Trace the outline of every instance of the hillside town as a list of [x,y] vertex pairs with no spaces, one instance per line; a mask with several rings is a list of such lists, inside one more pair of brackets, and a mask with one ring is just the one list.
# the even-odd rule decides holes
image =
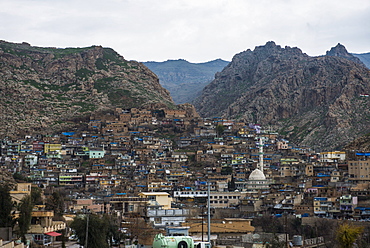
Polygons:
[[[48,135],[28,135],[19,140],[1,139],[0,164],[3,173],[24,179],[13,182],[10,194],[14,202],[19,202],[35,188],[40,189],[44,200],[57,192],[64,196],[62,219],[54,220],[55,210],[46,209],[44,204],[35,205],[32,214],[32,222],[27,234],[28,241],[41,245],[51,244],[67,228],[67,235],[73,237],[73,230],[68,229],[68,222],[77,216],[91,214],[107,214],[116,217],[121,231],[127,235],[121,246],[134,244],[150,248],[155,234],[161,232],[170,235],[190,235],[199,241],[206,239],[206,212],[210,208],[211,222],[211,240],[214,245],[222,246],[265,247],[256,245],[262,243],[269,235],[252,220],[258,217],[299,219],[308,225],[318,219],[346,220],[365,225],[370,221],[370,198],[369,194],[370,164],[370,151],[334,151],[316,152],[307,147],[299,147],[267,127],[233,120],[226,120],[220,117],[204,118],[189,116],[185,110],[162,109],[158,110],[136,109],[116,109],[110,113],[91,116],[84,128]],[[283,229],[278,238],[294,247],[318,247],[331,240],[326,240],[318,233],[304,239],[300,235],[290,236]],[[142,224],[151,232],[134,234]],[[3,240],[12,239],[5,236],[1,233]],[[3,175],[2,184],[7,179]]]

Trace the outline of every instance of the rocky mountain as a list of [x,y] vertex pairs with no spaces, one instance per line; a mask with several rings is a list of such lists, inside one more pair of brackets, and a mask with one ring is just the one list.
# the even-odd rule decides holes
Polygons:
[[370,69],[370,53],[365,53],[361,54],[351,54],[353,55],[362,61],[366,66],[366,67]]
[[63,49],[34,47],[26,43],[18,44],[0,41],[0,95],[1,99],[0,108],[0,137],[21,135],[34,132],[48,133],[73,126],[79,118],[83,118],[96,111],[106,111],[112,108],[125,108],[147,106],[175,106],[168,91],[161,86],[156,75],[141,63],[126,60],[112,49],[95,46],[83,48],[69,48]]
[[361,136],[362,137],[357,138],[348,144],[343,147],[347,150],[352,151],[363,151],[367,152],[370,151],[370,132],[369,134]]
[[168,60],[164,62],[144,62],[145,65],[157,75],[163,87],[170,91],[172,97],[176,104],[179,104],[193,101],[199,95],[203,88],[213,80],[215,73],[221,71],[229,62],[219,59],[203,63],[191,63],[182,59],[177,60]]
[[194,101],[194,105],[202,116],[221,116],[227,118],[243,119],[248,122],[271,126],[295,143],[323,150],[339,148],[357,137],[370,132],[370,99],[368,95],[370,91],[370,70],[348,53],[344,47],[339,44],[328,52],[326,56],[311,57],[303,53],[299,48],[281,47],[272,42],[268,42],[263,46],[256,47],[253,51],[248,50],[235,55],[230,64],[226,66],[222,72],[216,74],[215,78],[203,91],[201,96]]
[[326,52],[326,56],[334,56],[344,58],[355,62],[364,66],[366,65],[357,57],[349,53],[348,52],[344,46],[342,44],[338,43],[337,46],[336,46],[332,48],[328,51]]

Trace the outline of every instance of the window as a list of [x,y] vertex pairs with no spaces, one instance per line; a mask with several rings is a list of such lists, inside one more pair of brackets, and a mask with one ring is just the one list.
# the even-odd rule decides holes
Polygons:
[[160,224],[162,221],[161,217],[155,217],[154,220],[155,224]]

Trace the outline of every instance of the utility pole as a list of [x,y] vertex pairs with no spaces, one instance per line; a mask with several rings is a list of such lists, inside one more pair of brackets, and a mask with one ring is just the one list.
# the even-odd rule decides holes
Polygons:
[[87,248],[88,246],[88,233],[89,219],[89,214],[85,215],[87,216],[86,223],[86,231],[85,244],[84,248]]
[[202,219],[202,243],[204,240],[204,207],[202,207],[202,211],[201,215]]
[[287,217],[288,213],[285,212],[284,215],[285,229],[285,234],[286,248],[289,248],[288,236],[287,225]]
[[208,241],[210,244],[211,240],[211,234],[210,219],[210,183],[208,180],[207,184],[208,186],[207,190],[208,188],[208,198],[207,205],[208,209],[207,214],[208,234]]

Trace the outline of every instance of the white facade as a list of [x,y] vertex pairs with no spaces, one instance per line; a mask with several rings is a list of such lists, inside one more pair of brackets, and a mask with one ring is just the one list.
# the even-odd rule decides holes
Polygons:
[[346,154],[345,152],[335,151],[333,152],[324,152],[320,153],[320,162],[327,162],[332,163],[336,162],[343,161],[346,159]]
[[154,227],[159,228],[169,226],[181,226],[189,215],[189,209],[148,209],[147,211],[147,215],[149,218],[150,222],[152,222],[154,226]]

